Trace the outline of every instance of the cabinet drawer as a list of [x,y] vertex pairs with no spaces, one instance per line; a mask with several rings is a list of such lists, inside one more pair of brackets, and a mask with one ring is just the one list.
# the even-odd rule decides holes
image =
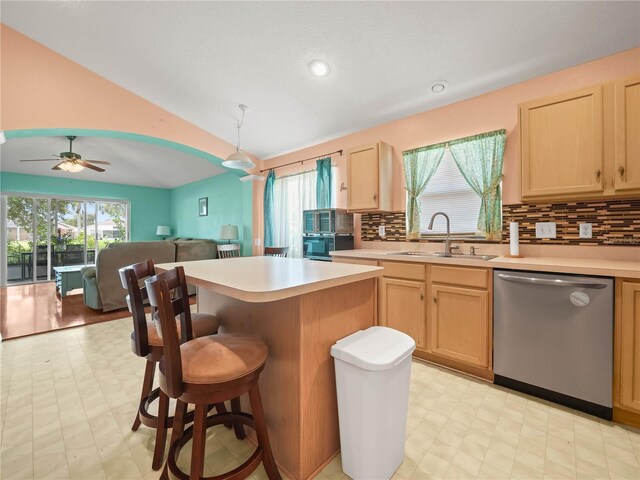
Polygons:
[[381,265],[384,269],[383,276],[388,277],[393,277],[416,280],[425,280],[425,264],[416,264],[382,261]]
[[371,266],[378,266],[378,261],[369,259],[358,258],[340,257],[333,257],[332,261],[335,263],[342,263],[362,265]]
[[431,266],[431,281],[434,283],[449,284],[467,286],[478,288],[488,288],[489,282],[489,271],[485,269],[480,269],[456,267]]

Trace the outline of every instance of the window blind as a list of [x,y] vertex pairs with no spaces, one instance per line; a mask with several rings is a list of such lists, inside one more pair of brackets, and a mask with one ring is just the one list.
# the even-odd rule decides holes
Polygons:
[[445,152],[440,165],[420,197],[421,206],[420,229],[421,234],[446,234],[446,220],[440,216],[435,220],[433,230],[427,230],[432,215],[437,212],[444,212],[449,216],[451,224],[450,233],[463,234],[475,234],[482,199],[473,191],[460,172],[448,148]]

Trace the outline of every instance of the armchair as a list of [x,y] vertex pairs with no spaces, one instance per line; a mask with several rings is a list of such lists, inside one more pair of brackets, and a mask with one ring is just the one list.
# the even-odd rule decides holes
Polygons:
[[81,270],[83,285],[83,303],[93,309],[101,309],[102,305],[98,288],[96,276],[96,266],[84,266]]

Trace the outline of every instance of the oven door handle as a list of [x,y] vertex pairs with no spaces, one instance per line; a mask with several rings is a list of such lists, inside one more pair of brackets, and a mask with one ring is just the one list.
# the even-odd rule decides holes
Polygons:
[[607,287],[607,284],[603,283],[593,283],[546,278],[530,277],[523,277],[499,273],[497,277],[503,280],[513,282],[539,285],[563,287],[584,288],[602,289]]

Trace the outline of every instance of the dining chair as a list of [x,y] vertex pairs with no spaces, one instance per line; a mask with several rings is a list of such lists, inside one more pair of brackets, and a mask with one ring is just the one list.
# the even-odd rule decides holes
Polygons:
[[280,247],[266,246],[268,247],[264,247],[264,256],[283,257],[287,257],[289,249],[289,247],[288,246]]
[[240,257],[240,244],[218,244],[217,247],[218,253],[218,257],[223,259],[226,258],[235,258]]
[[[204,471],[205,447],[208,427],[227,423],[242,424],[255,430],[257,448],[241,465],[228,472],[207,478],[219,480],[235,480],[245,478],[262,463],[269,480],[281,480],[271,448],[258,383],[268,355],[268,346],[258,338],[232,333],[226,333],[196,338],[184,342],[180,337],[175,319],[178,315],[187,324],[192,320],[189,306],[173,300],[171,294],[173,289],[186,291],[186,278],[182,266],[145,279],[150,304],[157,309],[164,346],[164,355],[159,365],[160,383],[163,396],[176,399],[176,407],[169,450],[165,467],[160,478],[168,480],[170,471],[177,478],[202,479]],[[178,465],[178,459],[181,449],[191,440],[190,472],[184,472]],[[209,405],[221,403],[228,400],[232,400],[232,411],[207,415]],[[247,392],[249,397],[251,414],[240,411],[239,396]],[[195,405],[193,426],[185,428],[188,403]],[[164,410],[158,414],[166,417],[168,406],[165,401],[159,405]]]

